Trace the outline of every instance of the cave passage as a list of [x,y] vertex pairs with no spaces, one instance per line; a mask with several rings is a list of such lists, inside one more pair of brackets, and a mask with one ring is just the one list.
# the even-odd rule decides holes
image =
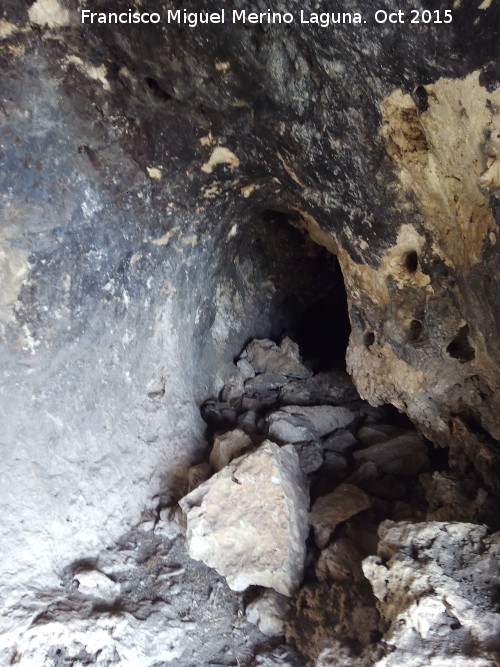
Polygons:
[[276,291],[269,309],[269,323],[268,332],[261,328],[256,331],[250,331],[248,340],[255,337],[268,337],[278,342],[284,336],[288,336],[298,343],[304,362],[314,373],[334,369],[345,369],[345,356],[351,330],[349,319],[346,292],[341,269],[336,256],[314,242],[300,226],[300,221],[296,215],[274,210],[268,210],[261,214],[248,239],[250,257],[256,269],[254,280],[261,285],[271,281]]

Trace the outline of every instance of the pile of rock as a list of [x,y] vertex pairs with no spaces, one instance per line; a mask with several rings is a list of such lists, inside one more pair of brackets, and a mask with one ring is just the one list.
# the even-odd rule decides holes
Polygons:
[[[376,561],[369,561],[363,574],[363,559],[376,553],[380,537],[378,530],[383,521],[423,521],[438,495],[436,473],[426,472],[430,467],[428,446],[413,428],[389,422],[385,408],[374,408],[360,399],[348,375],[340,371],[313,373],[302,363],[297,345],[287,337],[278,345],[268,339],[251,341],[235,365],[234,373],[217,398],[207,401],[201,409],[213,441],[207,460],[190,469],[189,492],[179,503],[187,518],[186,540],[190,556],[207,564],[225,577],[230,588],[240,592],[255,584],[266,589],[247,606],[247,618],[267,634],[284,634],[306,655],[317,658],[326,646],[335,648],[336,655],[375,652],[389,621],[384,598],[375,584]],[[337,647],[335,638],[343,638]]]

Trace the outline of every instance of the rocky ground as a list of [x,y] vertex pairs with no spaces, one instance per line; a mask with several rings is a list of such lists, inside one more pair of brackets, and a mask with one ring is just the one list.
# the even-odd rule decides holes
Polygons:
[[244,349],[219,397],[206,401],[202,407],[209,440],[205,458],[190,469],[185,485],[186,495],[167,507],[158,506],[145,514],[141,523],[93,560],[76,561],[61,574],[62,591],[24,634],[22,652],[14,645],[0,656],[2,665],[133,665],[198,667],[308,665],[347,667],[435,666],[487,667],[498,664],[500,617],[498,612],[499,504],[472,473],[458,475],[449,471],[445,454],[420,437],[407,419],[389,407],[374,408],[360,399],[347,373],[338,370],[313,374],[302,361],[296,343],[285,337],[279,345],[269,339],[253,340]]
[[[449,472],[445,452],[435,450],[403,416],[388,408],[375,409],[360,399],[348,375],[339,370],[314,374],[302,363],[297,345],[286,337],[279,345],[268,339],[251,341],[237,361],[234,374],[217,399],[207,401],[201,411],[214,438],[206,460],[191,469],[188,482],[191,491],[179,502],[187,521],[186,537],[189,554],[223,575],[231,591],[248,591],[238,610],[265,635],[277,638],[300,651],[299,664],[339,665],[442,665],[447,664],[494,665],[500,627],[495,589],[500,549],[498,513],[499,505],[472,473],[460,475]],[[295,664],[291,654],[281,662],[261,656],[262,664]],[[229,600],[235,595],[222,584]],[[237,659],[244,665],[243,653]]]

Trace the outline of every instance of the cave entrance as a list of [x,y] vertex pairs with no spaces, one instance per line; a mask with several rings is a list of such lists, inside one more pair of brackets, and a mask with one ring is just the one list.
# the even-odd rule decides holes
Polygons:
[[261,216],[252,234],[251,247],[252,260],[260,267],[261,279],[270,279],[276,290],[270,312],[270,329],[267,335],[276,340],[286,335],[298,343],[303,359],[314,373],[334,369],[345,369],[345,357],[351,329],[348,312],[347,297],[342,273],[337,257],[314,242],[303,228],[298,215],[275,210],[267,210]]

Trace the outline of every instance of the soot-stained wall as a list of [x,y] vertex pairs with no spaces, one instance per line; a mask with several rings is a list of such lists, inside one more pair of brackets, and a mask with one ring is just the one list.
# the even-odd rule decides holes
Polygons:
[[[362,395],[375,403],[388,402],[407,412],[428,438],[451,449],[453,465],[465,468],[472,462],[489,486],[498,488],[498,346],[498,229],[495,220],[498,191],[498,80],[496,72],[498,7],[455,2],[452,25],[385,25],[341,26],[321,30],[310,25],[250,26],[81,26],[78,1],[43,0],[27,4],[6,0],[0,17],[2,226],[0,230],[1,440],[5,492],[1,541],[6,623],[14,628],[27,624],[60,590],[60,572],[74,559],[91,557],[137,521],[143,508],[167,497],[204,446],[198,402],[221,386],[225,366],[249,337],[270,332],[280,312],[277,297],[292,284],[273,285],[271,255],[282,261],[278,240],[263,232],[260,256],[253,243],[270,210],[293,216],[316,241],[338,256],[346,286],[352,332],[347,364]],[[200,12],[214,3],[187,2],[182,5]],[[365,2],[353,2],[347,9],[367,13]],[[94,2],[96,10],[114,10],[111,2]],[[344,10],[340,2],[325,3],[325,11]],[[144,10],[158,10],[158,2],[145,0]],[[256,9],[251,2],[235,2],[234,7]],[[304,284],[313,279],[304,264]],[[276,11],[290,9],[278,1]]]

